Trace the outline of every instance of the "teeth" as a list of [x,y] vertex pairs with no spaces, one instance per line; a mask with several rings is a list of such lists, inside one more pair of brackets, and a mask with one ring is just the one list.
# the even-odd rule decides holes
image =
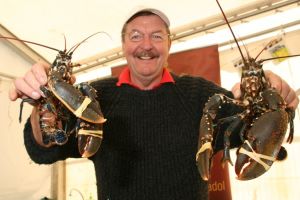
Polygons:
[[136,56],[140,59],[144,60],[148,60],[152,59],[156,57],[155,53],[150,51],[141,51],[143,52],[139,52]]
[[141,58],[139,59],[147,60],[152,58],[153,57],[143,56],[138,58]]

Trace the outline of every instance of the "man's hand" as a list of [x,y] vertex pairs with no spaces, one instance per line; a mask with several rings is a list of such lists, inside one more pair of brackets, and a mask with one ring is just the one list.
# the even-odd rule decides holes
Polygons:
[[50,67],[46,65],[41,63],[38,63],[33,65],[31,69],[22,77],[16,78],[14,81],[13,86],[10,90],[9,93],[9,97],[11,101],[15,101],[19,98],[27,98],[29,97],[33,99],[39,99],[43,94],[40,89],[40,86],[45,85],[47,82],[47,71]]

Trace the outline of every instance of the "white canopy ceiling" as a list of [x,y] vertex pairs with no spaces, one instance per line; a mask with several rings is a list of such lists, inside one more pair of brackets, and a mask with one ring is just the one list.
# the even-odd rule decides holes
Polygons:
[[[222,18],[220,10],[217,5],[216,1],[210,0],[190,0],[180,1],[166,0],[162,1],[154,0],[132,0],[128,1],[122,0],[112,0],[108,1],[98,0],[30,0],[25,1],[17,0],[0,0],[0,24],[18,38],[44,44],[59,49],[64,49],[64,35],[67,40],[67,49],[81,41],[88,36],[100,31],[108,34],[98,34],[87,41],[77,50],[73,57],[74,61],[85,59],[103,52],[107,52],[121,46],[120,39],[120,31],[123,23],[130,12],[140,6],[145,6],[157,8],[165,12],[170,19],[172,32],[183,31],[194,26],[205,25],[203,20],[214,17]],[[298,2],[289,0],[284,1],[274,0],[251,0],[247,1],[241,0],[219,0],[224,10],[229,13],[241,11],[246,9],[248,12],[255,9],[261,9],[270,5],[282,2]],[[48,49],[32,45],[28,45],[50,62],[54,59],[56,52]],[[2,30],[0,34],[5,35]]]
[[[24,1],[18,0],[1,0],[0,17],[0,23],[19,38],[45,44],[57,48],[64,49],[64,43],[63,34],[67,39],[67,44],[69,48],[91,34],[101,31],[103,31],[110,35],[111,39],[104,34],[100,34],[89,40],[87,44],[80,48],[78,53],[74,55],[74,59],[80,59],[120,46],[120,32],[123,22],[132,10],[139,6],[145,6],[154,7],[162,10],[169,16],[171,23],[171,29],[173,29],[213,15],[220,14],[220,11],[215,1],[209,0],[192,0],[180,1],[166,0],[162,1],[154,0],[112,0],[108,1],[100,0],[31,0]],[[241,0],[221,0],[224,9],[228,10],[237,8],[241,6],[245,6],[245,1]],[[50,51],[39,47],[33,47],[38,52],[47,59],[52,60],[53,56]],[[246,3],[265,2],[269,1],[263,0],[251,0]]]

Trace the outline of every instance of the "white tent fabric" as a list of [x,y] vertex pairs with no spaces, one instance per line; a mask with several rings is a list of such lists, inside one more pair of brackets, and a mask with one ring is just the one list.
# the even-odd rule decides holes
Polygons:
[[[23,128],[31,110],[31,106],[24,104],[23,117],[22,123],[19,123],[18,119],[20,110],[20,101],[12,102],[8,99],[8,91],[11,86],[12,80],[0,77],[0,109],[1,113],[0,115],[1,127],[0,136],[1,140],[0,145],[0,150],[1,154],[0,159],[0,200],[14,200],[23,199],[27,200],[34,199],[40,199],[46,196],[50,197],[51,181],[51,166],[43,165],[38,165],[32,162],[25,149],[23,138]],[[16,76],[21,75],[25,72],[27,65],[29,68],[30,64],[18,56],[17,53],[12,51],[4,45],[0,45],[1,69],[6,69],[7,73],[14,68]]]
[[19,111],[19,101],[14,103],[10,102],[7,97],[7,93],[2,91],[7,91],[7,88],[10,87],[10,82],[2,80],[0,84],[0,97],[1,101],[0,108],[2,114],[0,115],[1,125],[1,129],[0,133],[1,141],[0,150],[1,154],[0,161],[0,175],[1,179],[0,188],[0,199],[7,200],[28,199],[41,199],[42,197],[50,195],[51,177],[51,166],[40,166],[32,162],[26,152],[24,145],[22,134],[23,126],[29,112],[29,107],[25,105],[24,116],[24,122],[19,124],[17,115]]
[[[195,0],[177,1],[167,0],[163,1],[153,0],[124,0],[120,1],[114,0],[109,1],[99,0],[90,0],[86,1],[82,0],[75,1],[69,0],[48,0],[44,1],[34,0],[23,1],[15,0],[5,1],[7,0],[1,0],[0,17],[0,23],[8,29],[19,38],[45,44],[57,48],[64,49],[64,43],[63,34],[67,39],[68,48],[77,43],[89,35],[101,31],[106,32],[110,37],[104,34],[95,36],[86,43],[83,47],[79,48],[74,56],[74,60],[88,57],[100,52],[106,51],[112,48],[120,46],[120,32],[122,24],[131,12],[133,10],[140,6],[147,7],[153,7],[161,10],[166,13],[170,20],[172,29],[212,16],[221,14],[219,9],[215,1],[207,0]],[[267,4],[269,0],[253,0],[249,1],[235,0],[227,0],[225,1],[220,1],[225,11],[236,9],[242,6],[253,5],[258,4],[263,2]],[[30,45],[43,56],[50,61],[52,61],[56,52],[51,52],[50,50]]]

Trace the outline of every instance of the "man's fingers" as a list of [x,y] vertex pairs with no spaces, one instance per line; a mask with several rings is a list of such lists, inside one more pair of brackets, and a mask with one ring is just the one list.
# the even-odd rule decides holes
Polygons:
[[19,98],[20,98],[24,95],[31,98],[35,99],[39,99],[41,96],[41,94],[35,90],[29,85],[27,83],[23,78],[17,78],[14,83],[15,84],[15,88],[19,88],[14,90],[16,91],[11,93],[17,93]]
[[29,87],[30,87],[35,91],[41,94],[43,93],[40,90],[41,82],[40,84],[39,80],[37,80],[35,75],[31,72],[33,71],[28,71],[26,74],[25,78],[24,76],[24,81],[26,82]]
[[236,83],[232,88],[231,90],[233,94],[235,99],[239,99],[241,96],[240,83]]
[[32,66],[32,67],[25,75],[24,77],[16,78],[13,83],[13,87],[11,88],[9,92],[9,96],[10,100],[14,101],[18,98],[27,98],[29,97],[33,99],[39,99],[43,94],[40,89],[41,84],[42,85],[46,85],[47,83],[47,70],[49,69],[49,65],[48,65],[41,63],[37,63]]
[[11,89],[10,87],[9,94],[9,98],[11,101],[15,101],[19,96],[18,92],[17,91],[13,85]]
[[49,68],[49,66],[42,63],[37,63],[33,65],[31,69],[32,73],[35,77],[35,78],[40,84],[41,85],[45,85],[47,82],[47,72]]
[[266,76],[270,82],[271,86],[276,89],[290,108],[296,109],[299,103],[299,100],[297,96],[295,91],[291,88],[287,82],[274,73],[273,73],[270,71],[265,71]]
[[289,107],[294,109],[294,111],[297,107],[299,103],[299,99],[295,92],[293,90],[289,90],[291,91],[286,95],[285,100],[288,106]]
[[70,84],[74,84],[76,81],[76,77],[73,75],[71,75],[70,82]]

